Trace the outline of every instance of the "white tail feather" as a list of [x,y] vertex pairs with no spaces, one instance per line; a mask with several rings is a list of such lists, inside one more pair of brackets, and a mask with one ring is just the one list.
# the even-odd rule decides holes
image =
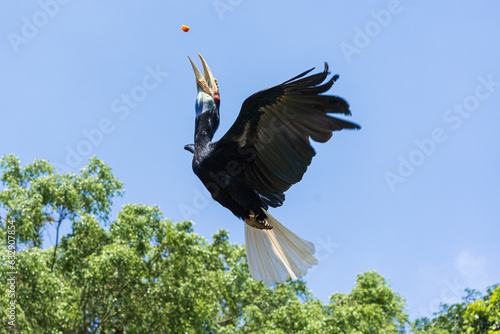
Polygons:
[[264,210],[268,218],[268,222],[274,229],[257,229],[245,224],[246,251],[251,275],[256,280],[261,280],[269,286],[275,283],[284,283],[289,275],[294,280],[306,275],[308,269],[317,264],[317,260],[313,255],[315,252],[314,244],[301,238],[286,228],[268,213]]

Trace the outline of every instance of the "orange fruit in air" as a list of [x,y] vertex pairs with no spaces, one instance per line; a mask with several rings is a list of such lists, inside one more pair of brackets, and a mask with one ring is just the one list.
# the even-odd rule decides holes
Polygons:
[[181,28],[184,32],[188,32],[190,29],[190,27],[185,25],[182,25]]

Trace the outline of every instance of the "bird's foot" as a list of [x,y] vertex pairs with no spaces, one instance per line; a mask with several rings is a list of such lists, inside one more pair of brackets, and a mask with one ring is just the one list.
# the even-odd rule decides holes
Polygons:
[[259,215],[255,215],[251,210],[250,213],[247,218],[244,219],[245,223],[252,227],[259,229],[266,229],[268,230],[273,228],[268,222],[266,218],[262,219]]

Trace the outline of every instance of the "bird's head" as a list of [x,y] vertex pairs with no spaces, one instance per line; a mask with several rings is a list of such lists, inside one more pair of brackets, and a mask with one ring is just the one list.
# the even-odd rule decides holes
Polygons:
[[[197,91],[197,95],[195,105],[196,120],[195,139],[197,134],[209,136],[210,141],[219,125],[219,116],[220,98],[218,85],[208,65],[202,56],[198,54],[202,63],[204,71],[204,77],[190,58],[188,57],[194,71],[196,79]],[[186,145],[185,149],[192,152],[194,151],[194,145]]]
[[196,117],[198,117],[203,113],[213,110],[215,107],[218,110],[220,103],[219,89],[218,86],[217,81],[214,77],[208,65],[202,56],[198,54],[202,62],[203,67],[204,71],[204,77],[190,58],[188,56],[196,77],[197,93],[195,108],[196,112]]

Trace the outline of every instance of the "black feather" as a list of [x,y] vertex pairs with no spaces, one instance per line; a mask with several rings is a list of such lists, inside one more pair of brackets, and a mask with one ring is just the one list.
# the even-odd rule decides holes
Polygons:
[[255,93],[244,101],[237,119],[225,135],[218,142],[210,143],[215,128],[209,124],[218,124],[218,107],[206,119],[198,120],[195,136],[195,145],[186,145],[185,149],[194,153],[193,169],[216,200],[240,218],[248,218],[251,212],[259,216],[264,215],[262,208],[281,206],[285,199],[284,192],[301,180],[311,162],[315,152],[310,143],[310,139],[319,142],[327,142],[332,136],[332,132],[344,129],[360,129],[359,125],[339,118],[329,116],[330,113],[350,115],[349,105],[343,98],[329,95],[321,95],[330,89],[338,78],[337,74],[325,82],[328,76],[328,64],[326,64],[323,72],[307,76],[313,69],[304,72],[281,84]]

